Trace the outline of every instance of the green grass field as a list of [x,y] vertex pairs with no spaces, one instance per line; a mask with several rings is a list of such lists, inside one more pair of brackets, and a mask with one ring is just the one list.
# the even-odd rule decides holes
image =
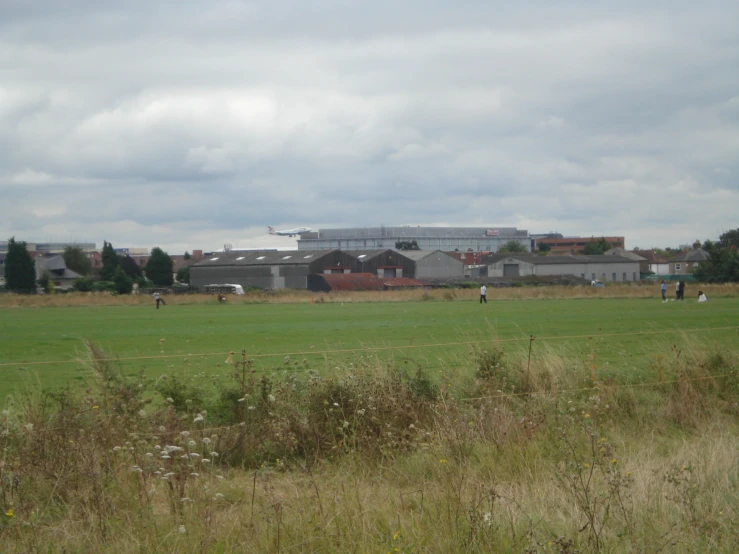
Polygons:
[[224,371],[227,352],[245,350],[258,370],[310,368],[325,371],[371,350],[383,359],[412,360],[434,370],[467,362],[472,348],[504,340],[507,347],[528,348],[528,335],[534,335],[533,353],[543,342],[570,347],[574,352],[596,357],[599,365],[640,379],[652,353],[679,343],[684,333],[707,343],[716,343],[733,350],[739,345],[739,298],[720,298],[703,305],[693,301],[661,303],[658,299],[621,299],[499,300],[483,305],[470,301],[220,305],[168,305],[157,311],[151,306],[122,306],[51,308],[0,308],[0,394],[7,394],[37,382],[46,388],[84,380],[75,360],[85,339],[93,341],[120,360],[127,374],[143,370],[150,375],[181,372]]

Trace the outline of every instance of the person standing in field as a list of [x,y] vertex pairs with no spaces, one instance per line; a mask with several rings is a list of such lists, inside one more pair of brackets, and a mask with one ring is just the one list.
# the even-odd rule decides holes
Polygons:
[[662,301],[665,302],[667,301],[666,296],[667,286],[664,280],[662,280],[661,283],[661,291]]
[[680,300],[680,281],[677,281],[676,284],[675,290],[676,296],[675,300],[677,301]]
[[685,283],[682,279],[678,284],[678,292],[679,300],[684,300],[685,287]]
[[160,301],[162,305],[166,305],[166,303],[163,298],[162,299],[160,295],[158,292],[154,292],[152,296],[156,303],[156,308],[158,311],[160,303]]
[[486,296],[487,287],[483,284],[480,289],[480,303],[484,303],[483,302],[487,303]]

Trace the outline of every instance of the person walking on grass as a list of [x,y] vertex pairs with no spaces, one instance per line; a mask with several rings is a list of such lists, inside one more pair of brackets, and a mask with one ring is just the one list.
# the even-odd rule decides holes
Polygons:
[[663,302],[667,302],[666,296],[667,286],[664,280],[662,280],[661,283],[661,292],[662,300]]
[[166,305],[166,303],[163,298],[162,299],[160,295],[158,292],[154,292],[152,296],[156,303],[156,308],[158,311],[160,303],[160,301],[162,305]]
[[486,294],[487,289],[485,285],[483,284],[480,289],[480,303],[487,303]]

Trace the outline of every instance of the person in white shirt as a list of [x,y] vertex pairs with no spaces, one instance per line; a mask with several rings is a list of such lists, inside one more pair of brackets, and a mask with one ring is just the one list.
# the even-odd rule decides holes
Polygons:
[[698,290],[698,302],[707,302],[708,300],[706,296],[703,292],[703,291]]
[[480,289],[480,303],[483,303],[483,300],[486,304],[487,303],[486,296],[487,287],[483,284]]

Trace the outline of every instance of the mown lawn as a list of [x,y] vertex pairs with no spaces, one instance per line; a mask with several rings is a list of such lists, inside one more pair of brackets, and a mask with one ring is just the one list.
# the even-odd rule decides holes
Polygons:
[[653,352],[679,346],[685,334],[735,350],[739,344],[739,298],[718,298],[704,305],[690,299],[682,303],[635,299],[497,300],[484,305],[468,301],[284,304],[168,305],[157,311],[151,306],[116,306],[53,308],[0,308],[0,394],[5,395],[37,381],[47,388],[85,380],[75,360],[85,339],[96,342],[114,357],[119,357],[127,373],[219,372],[225,371],[228,352],[245,350],[257,369],[330,370],[342,361],[373,352],[381,358],[418,363],[434,369],[469,364],[471,349],[498,341],[506,348],[528,348],[528,337],[534,334],[533,355],[544,344],[560,345],[592,358],[599,369],[643,378]]

